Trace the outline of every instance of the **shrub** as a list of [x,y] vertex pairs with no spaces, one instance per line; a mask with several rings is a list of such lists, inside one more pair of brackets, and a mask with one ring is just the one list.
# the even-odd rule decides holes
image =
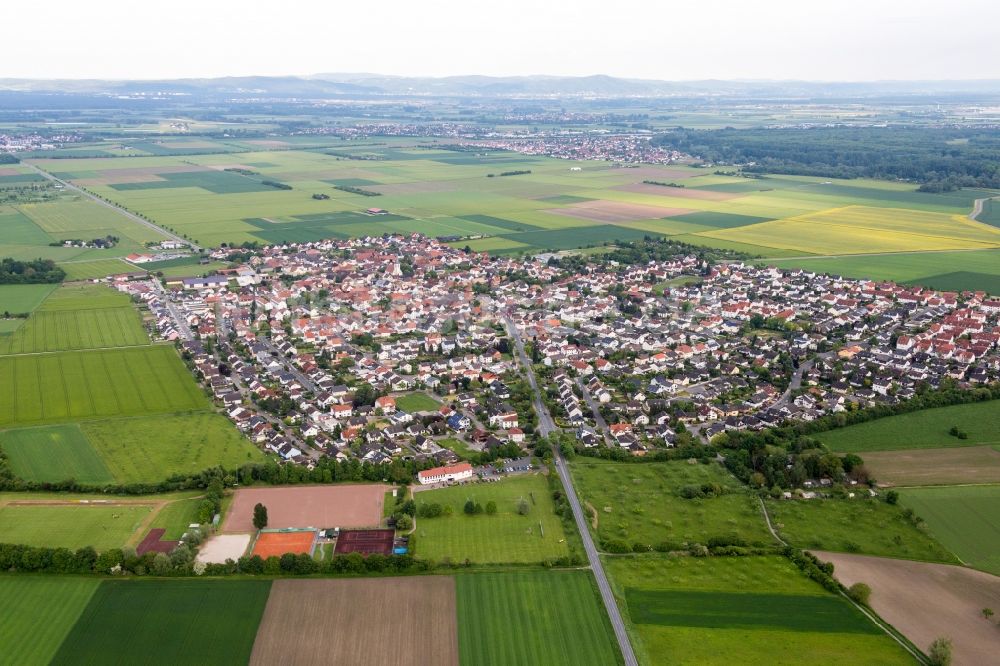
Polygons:
[[942,638],[937,638],[931,645],[928,652],[929,663],[933,666],[950,666],[952,659],[952,644],[950,639]]
[[857,582],[848,589],[848,594],[855,602],[866,605],[868,604],[871,592],[870,588],[866,583]]

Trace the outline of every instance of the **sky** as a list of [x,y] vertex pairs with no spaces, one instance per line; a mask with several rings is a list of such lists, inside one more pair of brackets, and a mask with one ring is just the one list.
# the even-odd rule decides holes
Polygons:
[[0,61],[0,78],[122,78],[135,79],[363,72],[412,76],[485,75],[606,75],[665,80],[736,79],[790,79],[832,81],[964,79],[1000,78],[1000,2],[993,0],[839,0],[821,3],[814,0],[559,0],[378,0],[374,2],[293,0],[172,0],[163,3],[132,0],[47,0],[43,3],[13,2],[3,8],[4,56]]

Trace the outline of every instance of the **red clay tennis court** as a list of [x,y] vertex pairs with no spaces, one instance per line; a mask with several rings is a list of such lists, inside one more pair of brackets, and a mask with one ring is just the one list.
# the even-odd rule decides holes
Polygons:
[[342,530],[338,536],[334,552],[338,554],[346,554],[356,552],[365,555],[376,553],[386,555],[392,554],[395,534],[394,529],[374,529],[372,530]]
[[258,555],[265,559],[271,556],[280,556],[287,553],[304,554],[312,554],[318,531],[313,530],[287,531],[270,532],[266,531],[260,533],[253,547],[252,555]]

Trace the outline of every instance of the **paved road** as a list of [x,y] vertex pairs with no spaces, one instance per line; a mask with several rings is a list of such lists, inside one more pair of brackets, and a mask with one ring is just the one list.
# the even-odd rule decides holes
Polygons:
[[171,232],[116,205],[106,201],[69,182],[60,179],[48,172],[28,162],[21,163],[33,169],[40,175],[66,188],[89,198],[99,204],[127,217],[135,222],[154,230],[175,241],[187,245],[196,252],[201,249],[198,245]]
[[161,300],[175,322],[175,326],[179,334],[187,341],[194,340],[193,332],[186,319],[180,311],[176,303],[173,302],[170,295],[164,288],[159,279],[153,278],[152,281],[159,292]]
[[602,434],[606,445],[611,445],[610,437],[608,433],[608,425],[600,411],[600,407],[598,403],[593,397],[585,383],[578,376],[576,383],[582,394],[585,401],[591,410],[596,425]]
[[296,378],[306,390],[314,394],[319,393],[318,388],[314,382],[297,368],[292,363],[273,343],[267,336],[261,336],[257,340],[264,344],[272,353],[277,355],[277,358],[281,360],[286,370]]
[[[627,634],[624,623],[595,545],[591,536],[585,515],[576,493],[570,473],[560,451],[556,447],[553,451],[556,468],[572,510],[591,567],[593,571],[606,609],[612,624],[626,666],[637,666],[638,663]],[[535,407],[538,416],[540,433],[545,436],[557,430],[553,420],[541,397],[533,370],[525,352],[522,339],[510,317],[504,317],[505,323],[509,333],[514,341],[518,357],[526,371],[529,383],[533,390]]]

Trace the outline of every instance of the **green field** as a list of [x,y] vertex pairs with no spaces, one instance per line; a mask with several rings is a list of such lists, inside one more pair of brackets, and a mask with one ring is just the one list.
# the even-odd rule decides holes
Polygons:
[[466,664],[507,666],[514,664],[521,666],[591,665],[602,666],[623,662],[591,573],[587,571],[549,571],[543,572],[467,574],[456,576],[460,662]]
[[[459,153],[433,146],[446,140],[401,138],[379,143],[340,145],[331,150],[304,150],[286,141],[288,150],[267,150],[250,143],[239,159],[259,173],[247,176],[221,170],[234,159],[211,147],[189,147],[180,152],[157,147],[133,153],[140,157],[36,161],[38,165],[206,245],[243,241],[284,242],[353,237],[377,231],[463,237],[454,245],[503,254],[604,246],[614,242],[666,235],[697,244],[738,249],[766,257],[1000,246],[1000,229],[965,219],[980,191],[939,194],[918,193],[914,185],[861,179],[849,180],[786,176],[749,180],[676,165],[630,169],[599,162],[577,162],[500,152],[483,155]],[[335,186],[363,187],[382,196],[363,197]],[[360,212],[373,205],[390,211],[390,216],[366,216]],[[681,182],[684,188],[650,187],[642,181]],[[531,170],[515,178],[487,177],[505,170]],[[263,179],[287,183],[293,190],[279,190],[260,184]],[[44,232],[56,234],[54,224],[38,223]],[[325,194],[329,199],[313,200],[312,194]]]
[[120,483],[157,482],[176,474],[193,474],[208,468],[220,465],[227,469],[234,469],[247,462],[258,462],[264,459],[264,454],[238,432],[225,417],[213,413],[191,413],[193,414],[150,416],[109,420],[88,421],[81,425],[82,431],[115,480]]
[[967,564],[981,570],[1000,575],[1000,486],[959,486],[947,487],[908,489],[900,491],[901,502],[925,520],[930,532]]
[[773,525],[784,540],[799,548],[863,554],[916,560],[955,563],[955,557],[923,529],[916,527],[904,517],[902,508],[874,499],[767,500],[768,511]]
[[0,579],[0,597],[5,601],[0,606],[0,654],[4,663],[22,666],[43,666],[49,663],[91,599],[100,584],[98,579],[65,576],[55,577],[7,576]]
[[29,313],[35,310],[55,289],[57,285],[49,284],[31,284],[27,285],[0,285],[0,313],[7,312],[16,314]]
[[[99,551],[124,546],[153,510],[153,504],[124,504],[106,505],[77,503],[73,504],[32,505],[8,503],[0,505],[0,543],[10,543],[75,549],[91,545]],[[34,496],[24,496],[23,500],[34,500]]]
[[848,602],[823,590],[819,585],[803,576],[795,566],[781,557],[698,558],[648,555],[606,558],[606,566],[641,664],[801,664],[910,664],[912,659]]
[[137,313],[133,307],[118,307],[114,308],[59,311],[37,311],[14,333],[0,340],[0,354],[25,354],[29,353],[146,345],[149,339]]
[[[435,503],[452,507],[452,515],[433,518],[417,518],[415,533],[418,537],[417,550],[421,558],[457,562],[468,560],[475,563],[537,563],[546,559],[567,556],[569,552],[561,520],[556,514],[547,481],[541,474],[530,474],[510,478],[494,483],[481,483],[419,492],[414,495],[417,505]],[[469,498],[485,506],[490,501],[496,502],[498,509],[496,515],[466,515],[462,509]],[[519,515],[516,508],[521,497],[529,502],[529,515]]]
[[105,463],[76,424],[69,424],[20,429],[0,432],[0,446],[9,459],[12,471],[21,479],[42,482],[57,482],[73,479],[84,484],[101,484],[115,481]]
[[890,280],[905,283],[925,285],[937,289],[957,291],[982,289],[1000,295],[1000,250],[976,250],[971,251],[918,252],[870,256],[846,256],[842,257],[785,259],[770,260],[765,263],[784,268],[797,268],[820,273],[837,274],[845,277]]
[[[652,547],[668,541],[678,550],[684,542],[706,543],[712,537],[738,537],[750,543],[772,544],[756,499],[747,495],[739,482],[717,464],[704,465],[678,461],[659,463],[611,463],[579,456],[570,466],[578,493],[587,510],[596,512],[598,525],[594,532],[599,541],[622,541],[631,546],[637,543]],[[724,496],[701,499],[684,499],[678,494],[684,486],[715,483],[729,490]]]
[[103,581],[53,660],[52,664],[163,664],[192,663],[245,665],[248,661],[270,589],[270,581],[179,580],[119,581]]
[[207,400],[171,347],[155,346],[137,348],[0,357],[0,384],[15,389],[0,393],[0,426],[10,426],[75,421],[87,418],[201,410],[208,406]]
[[440,403],[424,393],[412,393],[395,398],[397,409],[408,412],[429,411],[435,411],[440,407]]
[[[1000,401],[988,401],[923,410],[884,418],[817,434],[816,437],[835,452],[854,452],[941,448],[1000,444]],[[949,434],[949,430],[956,425],[968,434],[968,439],[960,439]]]

